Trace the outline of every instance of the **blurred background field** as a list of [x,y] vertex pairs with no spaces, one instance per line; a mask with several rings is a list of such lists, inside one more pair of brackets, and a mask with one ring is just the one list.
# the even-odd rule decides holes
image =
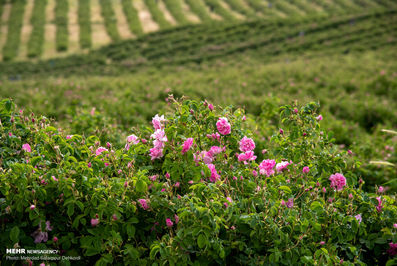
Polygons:
[[[196,99],[206,99],[217,105],[232,105],[245,108],[251,120],[263,124],[266,132],[257,131],[258,139],[278,126],[278,106],[296,101],[302,104],[312,100],[320,102],[324,131],[331,131],[336,143],[342,149],[351,151],[362,160],[361,174],[370,190],[376,185],[383,185],[395,192],[397,187],[395,166],[382,166],[370,164],[370,160],[382,160],[397,164],[396,137],[380,129],[397,129],[397,2],[390,0],[319,0],[271,1],[249,0],[56,0],[0,0],[1,27],[0,38],[0,96],[14,99],[19,106],[55,119],[68,133],[100,134],[103,141],[111,140],[115,145],[124,145],[124,138],[133,128],[146,125],[154,114],[168,111],[166,98],[169,93],[177,97],[187,96]],[[95,117],[89,113],[94,107],[96,111]]]

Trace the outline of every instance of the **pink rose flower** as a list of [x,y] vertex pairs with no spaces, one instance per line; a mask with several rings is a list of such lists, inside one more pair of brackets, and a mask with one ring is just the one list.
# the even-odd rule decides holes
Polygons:
[[173,223],[170,218],[167,218],[166,220],[166,224],[168,228],[171,228],[173,225]]
[[161,149],[156,148],[152,148],[151,150],[150,148],[150,152],[151,160],[159,159],[159,158],[163,157],[163,150]]
[[293,198],[289,198],[286,204],[287,208],[291,208],[295,205],[294,204]]
[[323,119],[322,115],[320,115],[315,118],[319,121],[322,121]]
[[359,223],[360,225],[362,221],[362,219],[361,214],[357,214],[359,215],[354,216]]
[[136,135],[133,134],[127,137],[127,143],[138,144],[140,141]]
[[22,146],[22,150],[24,150],[26,152],[31,152],[31,148],[29,144],[23,144]]
[[107,151],[109,150],[103,147],[99,147],[96,151],[96,153],[97,156],[100,155],[102,152]]
[[214,108],[212,104],[208,104],[208,107],[211,112],[212,110],[213,112]]
[[138,201],[143,209],[146,210],[148,209],[148,205],[146,200],[144,199],[139,199]]
[[276,166],[276,168],[277,172],[281,172],[287,168],[288,166],[289,164],[290,166],[290,162],[284,161],[285,162],[278,163]]
[[223,117],[221,118],[219,118],[218,122],[217,120],[216,126],[220,134],[225,135],[227,135],[231,133],[231,126],[228,121],[227,118]]
[[274,170],[273,169],[276,164],[275,160],[266,159],[261,162],[259,166],[260,171],[259,171],[261,175],[262,175],[266,174],[267,176],[268,177],[273,174],[274,174]]
[[153,126],[156,130],[158,130],[163,128],[163,124],[164,124],[163,122],[167,120],[164,117],[164,115],[160,116],[157,113],[154,118],[153,116],[152,122]]
[[343,189],[343,187],[346,186],[346,179],[342,174],[338,173],[335,174],[330,176],[329,180],[331,181],[331,188],[336,189],[338,191],[344,190]]
[[98,218],[94,219],[95,218],[91,219],[91,225],[94,227],[98,225],[99,223],[99,219]]
[[212,182],[216,182],[219,178],[220,176],[218,175],[217,170],[216,170],[214,165],[213,164],[209,164],[207,165],[211,172],[210,181]]
[[179,223],[179,219],[178,215],[175,214],[174,216],[175,222],[175,224],[178,224]]
[[303,172],[305,174],[309,172],[310,170],[311,169],[307,166],[303,167],[302,173]]
[[379,193],[383,193],[384,191],[384,187],[383,186],[379,186],[378,191]]
[[255,149],[255,145],[254,141],[250,138],[247,138],[245,135],[240,141],[239,146],[240,144],[239,150],[243,152],[253,151]]
[[380,211],[381,213],[382,207],[383,209],[381,197],[378,197],[376,198],[378,202],[378,207],[377,205],[376,209],[379,213]]
[[238,156],[238,160],[241,161],[254,161],[257,157],[255,156],[253,151],[247,151],[247,152],[239,154]]
[[189,149],[190,151],[190,149],[193,144],[193,138],[188,138],[188,140],[187,138],[183,144],[182,150],[182,154],[185,154]]

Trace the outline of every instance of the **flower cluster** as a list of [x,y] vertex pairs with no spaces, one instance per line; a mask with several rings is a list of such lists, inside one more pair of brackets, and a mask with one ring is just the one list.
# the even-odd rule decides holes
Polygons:
[[342,174],[338,173],[331,175],[329,179],[331,182],[331,188],[336,189],[336,191],[340,191],[343,190],[343,189],[346,184],[346,179]]
[[158,159],[163,157],[163,150],[165,146],[165,142],[169,141],[168,140],[164,130],[164,124],[165,120],[163,115],[161,116],[156,115],[153,119],[152,121],[153,127],[154,127],[156,131],[151,135],[151,138],[154,139],[153,142],[154,148],[150,149],[150,153],[151,159],[152,160]]

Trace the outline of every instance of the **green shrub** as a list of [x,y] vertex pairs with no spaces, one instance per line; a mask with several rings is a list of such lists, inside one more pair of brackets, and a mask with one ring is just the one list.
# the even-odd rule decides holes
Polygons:
[[207,10],[205,5],[202,0],[186,0],[186,2],[189,6],[192,12],[193,12],[200,18],[201,22],[206,23],[213,21]]
[[159,29],[163,29],[168,28],[172,26],[170,22],[169,21],[165,19],[165,17],[163,13],[159,8],[157,4],[157,0],[144,0],[145,4],[149,10],[153,19],[158,25],[161,28]]
[[127,19],[128,23],[130,29],[135,35],[140,36],[143,34],[143,30],[140,19],[139,18],[138,12],[132,4],[132,0],[123,0],[121,1],[124,13]]
[[121,38],[118,30],[117,23],[117,19],[114,12],[112,5],[112,1],[110,0],[100,0],[102,17],[104,18],[104,22],[106,30],[112,41],[119,41]]
[[174,18],[177,21],[178,25],[190,24],[191,22],[185,17],[184,12],[182,9],[182,4],[180,0],[164,0],[164,2],[168,10]]
[[66,0],[57,0],[54,12],[55,12],[56,37],[56,50],[59,51],[66,51],[68,48],[68,41],[69,37],[68,32],[68,8],[69,10],[68,1]]
[[[345,152],[341,152],[323,131],[316,115],[317,104],[311,103],[304,106],[288,105],[280,107],[280,128],[270,136],[262,136],[266,141],[256,141],[256,149],[248,138],[253,136],[242,109],[213,107],[206,102],[184,101],[179,103],[171,97],[167,99],[175,108],[164,117],[154,116],[153,126],[134,131],[124,149],[100,141],[97,136],[65,135],[45,118],[18,112],[10,100],[2,100],[0,107],[1,169],[0,175],[1,221],[0,248],[5,249],[17,244],[26,249],[60,249],[63,256],[81,256],[81,264],[174,264],[284,264],[290,265],[323,264],[392,264],[395,250],[388,245],[397,242],[395,223],[397,216],[395,197],[381,192],[366,194],[356,173],[358,162]],[[241,161],[242,153],[259,156],[256,160]],[[266,154],[257,149],[262,146],[268,147]]]
[[11,2],[12,6],[8,22],[8,26],[7,39],[5,44],[3,48],[3,61],[10,61],[18,55],[20,43],[20,38],[23,21],[24,12],[25,10],[26,0],[13,0]]
[[47,3],[47,0],[35,0],[32,13],[31,22],[33,28],[29,39],[28,46],[28,57],[37,57],[41,55],[43,47],[44,40],[45,24],[46,22],[45,11]]
[[80,0],[78,3],[78,12],[79,34],[79,39],[81,48],[85,49],[87,48],[91,48],[92,44],[91,33],[91,15],[90,0]]

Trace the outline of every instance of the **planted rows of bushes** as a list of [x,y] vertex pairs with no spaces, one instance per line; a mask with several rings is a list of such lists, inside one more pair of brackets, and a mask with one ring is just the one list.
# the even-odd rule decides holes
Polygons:
[[31,20],[32,27],[32,31],[29,39],[28,46],[28,57],[37,57],[41,55],[43,51],[43,47],[45,35],[44,34],[45,30],[45,26],[46,20],[45,11],[47,3],[47,0],[35,0]]
[[178,25],[182,25],[189,24],[190,22],[187,17],[186,17],[182,8],[182,4],[181,0],[164,0],[164,3],[167,8],[167,9],[171,14],[178,24]]
[[108,34],[112,40],[113,41],[118,41],[121,39],[117,26],[117,19],[115,15],[111,0],[100,0],[101,8],[101,13],[104,20],[105,27]]
[[[393,45],[393,41],[388,36],[397,30],[390,21],[396,20],[395,10],[357,16],[347,16],[335,19],[329,22],[320,19],[316,23],[312,21],[299,20],[293,21],[277,20],[270,22],[260,20],[232,25],[216,23],[210,28],[204,25],[192,25],[149,34],[138,39],[125,41],[102,48],[87,55],[75,56],[54,60],[35,63],[14,63],[0,64],[0,70],[3,75],[30,73],[45,71],[44,73],[62,71],[67,67],[69,73],[79,73],[81,67],[87,66],[89,73],[99,73],[106,69],[113,72],[134,70],[138,65],[153,66],[160,66],[166,64],[179,64],[198,63],[247,51],[261,55],[276,56],[286,52],[297,53],[313,51],[324,52],[329,51],[348,52],[359,50],[375,49],[384,46]],[[118,62],[127,62],[133,60],[132,64],[121,64]],[[105,63],[108,59],[112,60],[113,64]],[[367,36],[371,38],[365,39],[359,36]],[[382,33],[378,37],[373,33]]]
[[203,0],[186,0],[186,3],[189,7],[191,11],[197,15],[200,19],[202,23],[208,23],[212,21],[212,19],[211,17]]
[[248,19],[252,19],[250,20],[257,18],[257,16],[255,12],[249,8],[245,7],[241,0],[231,0],[227,2],[231,9],[241,14],[247,18]]
[[68,0],[57,0],[56,3],[54,12],[55,12],[56,37],[56,50],[60,52],[63,51],[67,51],[68,47],[69,36],[68,29],[68,13],[69,7]]
[[219,1],[215,0],[204,0],[205,4],[206,3],[210,10],[211,11],[221,16],[224,21],[233,21],[237,19],[237,18],[220,4]]
[[91,48],[92,44],[91,31],[92,33],[91,26],[91,10],[90,5],[91,1],[89,0],[82,0],[78,2],[78,12],[79,34],[79,38],[80,46],[82,49]]
[[20,39],[21,31],[23,24],[23,20],[24,12],[26,4],[26,0],[19,0],[21,1],[13,0],[12,5],[10,13],[8,22],[7,39],[5,44],[3,48],[3,61],[9,61],[16,57],[18,54],[20,43]]
[[[318,105],[313,102],[303,106],[286,105],[279,108],[279,122],[269,126],[268,121],[247,120],[243,110],[230,107],[224,109],[204,101],[177,101],[169,97],[172,108],[166,115],[153,117],[151,126],[129,132],[124,147],[117,147],[105,139],[118,133],[110,129],[101,141],[96,135],[85,137],[78,132],[68,135],[54,127],[45,117],[19,111],[10,100],[3,100],[0,105],[1,168],[6,170],[0,173],[1,221],[0,248],[17,245],[29,249],[58,249],[63,256],[81,256],[81,264],[122,265],[142,265],[177,263],[198,265],[223,264],[281,264],[285,265],[342,264],[393,265],[397,251],[397,208],[395,196],[386,194],[382,187],[376,187],[376,193],[369,193],[363,190],[364,182],[356,171],[360,163],[349,153],[339,149],[321,125],[322,116],[317,113]],[[93,110],[87,120],[95,120],[98,114]]]
[[139,20],[138,12],[132,4],[132,1],[128,0],[122,0],[121,2],[123,9],[125,15],[127,19],[130,31],[136,35],[136,36],[140,36],[143,35],[143,30],[140,19]]
[[163,13],[159,8],[156,0],[144,0],[145,3],[150,12],[153,19],[158,25],[161,28],[159,29],[164,29],[168,28],[172,26],[170,22],[167,20],[166,19]]

